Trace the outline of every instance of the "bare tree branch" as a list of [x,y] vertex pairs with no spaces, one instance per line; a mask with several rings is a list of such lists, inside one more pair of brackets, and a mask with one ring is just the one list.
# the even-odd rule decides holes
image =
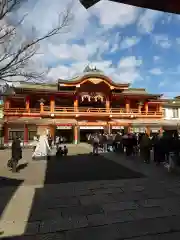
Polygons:
[[55,27],[54,27],[48,31],[43,35],[39,37],[33,37],[33,39],[27,39],[23,40],[20,44],[16,42],[18,36],[19,38],[18,32],[18,28],[23,22],[26,16],[26,15],[14,26],[10,26],[6,21],[6,16],[13,11],[22,4],[26,0],[0,0],[0,61],[0,81],[9,82],[13,82],[15,77],[19,77],[25,80],[41,80],[47,71],[40,72],[35,69],[31,69],[30,67],[33,61],[32,57],[36,54],[41,42],[56,35],[63,33],[67,28],[72,20],[71,7],[72,7],[70,4],[66,11],[59,14],[59,18],[57,23]]
[[9,13],[10,13],[26,1],[24,0],[0,0],[0,20],[4,19],[5,16]]

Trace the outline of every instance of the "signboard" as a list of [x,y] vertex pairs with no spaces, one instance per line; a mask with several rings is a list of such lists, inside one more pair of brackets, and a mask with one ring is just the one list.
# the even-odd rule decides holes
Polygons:
[[151,128],[151,132],[154,133],[158,133],[159,132],[159,128]]
[[103,122],[97,121],[99,122],[79,122],[79,125],[88,126],[97,126],[97,123],[99,127],[99,125],[102,126],[107,125],[107,122]]
[[62,130],[67,130],[72,129],[72,126],[57,126],[57,128],[55,129]]
[[141,133],[145,133],[146,129],[147,128],[139,128],[139,132]]
[[145,132],[145,128],[132,128],[132,132],[137,133],[144,133]]
[[112,126],[112,129],[124,129],[124,127],[122,126]]
[[82,130],[86,130],[91,129],[92,130],[105,129],[101,126],[80,126],[81,131]]

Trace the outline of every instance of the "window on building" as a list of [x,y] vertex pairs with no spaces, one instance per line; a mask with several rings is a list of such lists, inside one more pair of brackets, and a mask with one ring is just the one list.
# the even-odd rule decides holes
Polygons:
[[22,140],[24,140],[24,131],[17,131],[19,130],[15,131],[17,130],[11,130],[13,131],[9,131],[9,140],[13,140],[14,138],[18,137]]
[[37,134],[37,131],[29,131],[28,134],[28,140],[31,140],[29,141],[34,140],[34,136],[38,135]]
[[172,110],[173,114],[173,118],[178,118],[179,116],[178,108],[173,108]]

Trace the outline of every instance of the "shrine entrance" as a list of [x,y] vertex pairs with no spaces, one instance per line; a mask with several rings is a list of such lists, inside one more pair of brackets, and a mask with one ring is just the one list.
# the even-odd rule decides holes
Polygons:
[[88,135],[98,133],[102,133],[103,135],[104,131],[104,127],[100,126],[80,126],[80,142],[87,142],[88,140]]
[[58,126],[56,127],[55,136],[59,136],[60,138],[60,136],[64,138],[66,143],[72,143],[73,141],[74,134],[73,131],[73,127],[71,126]]

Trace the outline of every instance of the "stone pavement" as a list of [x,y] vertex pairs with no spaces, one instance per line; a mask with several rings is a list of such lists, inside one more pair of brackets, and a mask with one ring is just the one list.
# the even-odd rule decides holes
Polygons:
[[[27,162],[28,166],[21,170],[20,173],[13,174],[6,169],[6,161],[8,155],[8,151],[0,152],[0,176],[17,180],[8,186],[0,187],[0,238],[15,236],[8,239],[59,239],[65,240],[88,239],[119,240],[123,239],[140,240],[153,240],[180,239],[180,177],[175,175],[169,174],[161,167],[157,167],[153,164],[147,165],[142,163],[136,159],[127,159],[123,156],[112,153],[105,154],[105,157],[134,170],[144,173],[147,177],[143,178],[120,180],[107,180],[73,183],[62,183],[58,184],[44,185],[44,181],[46,166],[46,161],[34,162],[31,159],[31,150],[25,150],[25,163]],[[81,145],[79,146],[71,146],[70,151],[72,154],[81,153],[90,151],[90,146]]]

